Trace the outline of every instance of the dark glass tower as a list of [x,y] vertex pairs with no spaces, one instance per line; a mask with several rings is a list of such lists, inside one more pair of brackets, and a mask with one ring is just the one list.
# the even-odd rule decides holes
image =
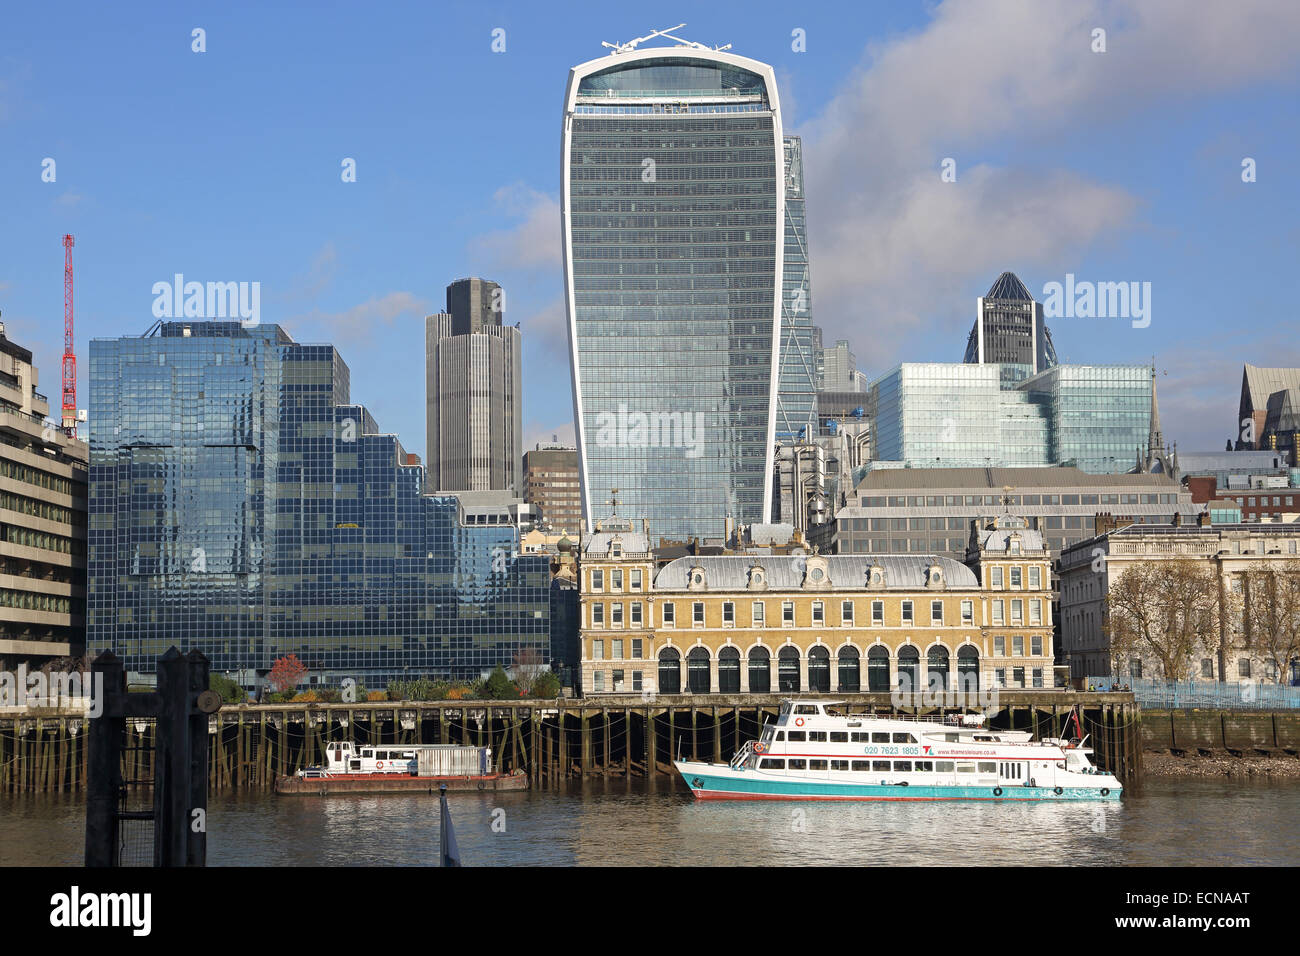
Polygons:
[[584,507],[589,522],[616,490],[624,511],[646,519],[654,537],[721,536],[727,514],[742,522],[764,521],[771,497],[785,244],[783,135],[773,70],[762,63],[693,44],[638,50],[630,43],[610,55],[571,70],[563,117],[563,230],[567,311]]
[[1058,364],[1050,333],[1044,322],[1042,304],[1035,301],[1027,289],[1014,273],[1004,272],[998,277],[984,297],[977,299],[977,317],[969,336],[963,362],[975,364],[998,364],[1015,368],[1003,370],[1019,381]]
[[422,495],[423,471],[392,434],[382,434],[367,409],[349,401],[349,369],[332,345],[297,345],[276,324],[244,328],[237,322],[166,322],[157,335],[92,341],[87,644],[92,654],[111,648],[131,671],[147,672],[172,643],[206,653],[214,669],[248,682],[281,655],[295,653],[318,679],[354,678],[374,688],[401,676],[475,676],[530,646],[549,658],[549,573],[546,557],[520,554],[513,526],[464,525],[457,497]]

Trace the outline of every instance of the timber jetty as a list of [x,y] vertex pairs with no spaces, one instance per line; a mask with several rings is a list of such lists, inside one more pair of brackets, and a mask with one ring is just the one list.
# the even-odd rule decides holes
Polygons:
[[[588,776],[646,778],[652,783],[672,775],[673,758],[724,762],[775,717],[786,694],[700,695],[683,694],[547,700],[462,701],[377,701],[332,704],[306,702],[263,705],[226,704],[208,718],[208,780],[210,792],[274,791],[277,780],[322,762],[327,743],[344,740],[357,745],[453,744],[493,748],[493,774],[522,776],[534,786],[545,787]],[[1140,785],[1144,721],[1132,693],[1001,689],[995,706],[984,708],[991,728],[1031,731],[1036,736],[1060,736],[1069,715],[1077,706],[1098,766],[1116,775],[1128,789]],[[0,713],[0,792],[81,790],[85,787],[85,715],[34,712],[23,715]],[[152,719],[126,718],[123,775],[132,780],[152,779],[155,728]],[[889,693],[834,694],[851,713],[946,716],[971,710],[957,703],[895,708]],[[1261,727],[1251,738],[1285,750],[1300,744],[1288,723],[1279,742],[1271,714],[1257,714]],[[1158,738],[1171,725],[1165,716]]]

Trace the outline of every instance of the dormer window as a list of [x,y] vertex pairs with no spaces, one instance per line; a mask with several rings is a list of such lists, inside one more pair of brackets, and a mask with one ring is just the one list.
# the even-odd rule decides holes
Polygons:
[[750,567],[748,574],[748,587],[752,590],[761,590],[767,588],[767,582],[765,570],[761,565],[756,564]]
[[705,572],[702,567],[696,566],[689,570],[687,580],[689,590],[703,590],[707,588],[707,580]]

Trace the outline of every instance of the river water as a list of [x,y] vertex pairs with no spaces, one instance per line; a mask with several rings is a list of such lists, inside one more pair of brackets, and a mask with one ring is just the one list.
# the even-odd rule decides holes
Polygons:
[[[1300,864],[1300,781],[1160,778],[1116,804],[695,802],[679,781],[591,781],[550,790],[495,794],[474,792],[449,794],[455,831],[464,865],[985,865],[1239,866]],[[438,800],[427,795],[258,796],[216,795],[209,803],[208,865],[327,866],[368,865],[436,865],[438,858]],[[0,865],[80,865],[83,853],[84,801],[66,796],[0,796]]]

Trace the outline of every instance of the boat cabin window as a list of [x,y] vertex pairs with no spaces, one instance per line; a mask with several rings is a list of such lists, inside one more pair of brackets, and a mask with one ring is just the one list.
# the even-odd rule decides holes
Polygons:
[[790,759],[788,762],[788,769],[793,770],[806,770],[806,760],[802,759]]
[[960,735],[956,733],[945,733],[944,738],[945,742],[959,742],[960,738]]
[[806,739],[806,732],[802,731],[788,731],[788,740],[792,742],[804,742]]
[[830,742],[848,742],[848,732],[830,732]]
[[851,732],[850,736],[851,742],[869,742],[870,738],[870,734],[867,732]]
[[795,708],[795,714],[808,715],[815,715],[819,712],[817,707],[813,705],[800,705]]
[[848,771],[850,762],[847,760],[830,760],[831,770],[838,771]]
[[792,704],[788,701],[783,701],[780,705],[779,714],[784,715],[791,713],[792,709]]
[[982,761],[977,764],[980,773],[996,773],[996,762],[986,762]]
[[769,770],[781,770],[785,769],[785,763],[784,759],[778,759],[764,758],[760,764],[760,769]]
[[950,761],[937,761],[935,764],[935,771],[942,773],[950,773],[954,771],[954,762]]
[[809,770],[820,771],[825,771],[827,768],[827,761],[823,759],[814,759],[809,761]]
[[915,743],[916,741],[914,737],[911,733],[906,733],[894,732],[892,735],[892,742],[897,743]]
[[984,735],[976,735],[974,738],[975,741],[980,742],[997,742],[998,738],[992,736]]
[[812,742],[826,742],[827,738],[827,732],[823,731],[808,731],[808,740]]
[[891,769],[891,762],[887,760],[876,760],[872,762],[873,764],[873,771],[880,772],[889,772]]
[[776,736],[776,740],[781,741],[785,740],[785,731],[777,731]]
[[918,772],[932,772],[934,769],[934,762],[930,761],[916,761],[914,764],[914,770]]
[[852,763],[852,771],[870,771],[870,761],[862,760],[854,760]]
[[976,773],[976,762],[958,761],[956,764],[956,773]]
[[912,772],[912,761],[894,761],[894,770],[897,772]]
[[360,759],[352,759],[350,762],[350,769],[355,771],[361,769],[362,763]]
[[873,732],[871,735],[871,742],[876,743],[887,743],[891,742],[891,738],[889,732]]

